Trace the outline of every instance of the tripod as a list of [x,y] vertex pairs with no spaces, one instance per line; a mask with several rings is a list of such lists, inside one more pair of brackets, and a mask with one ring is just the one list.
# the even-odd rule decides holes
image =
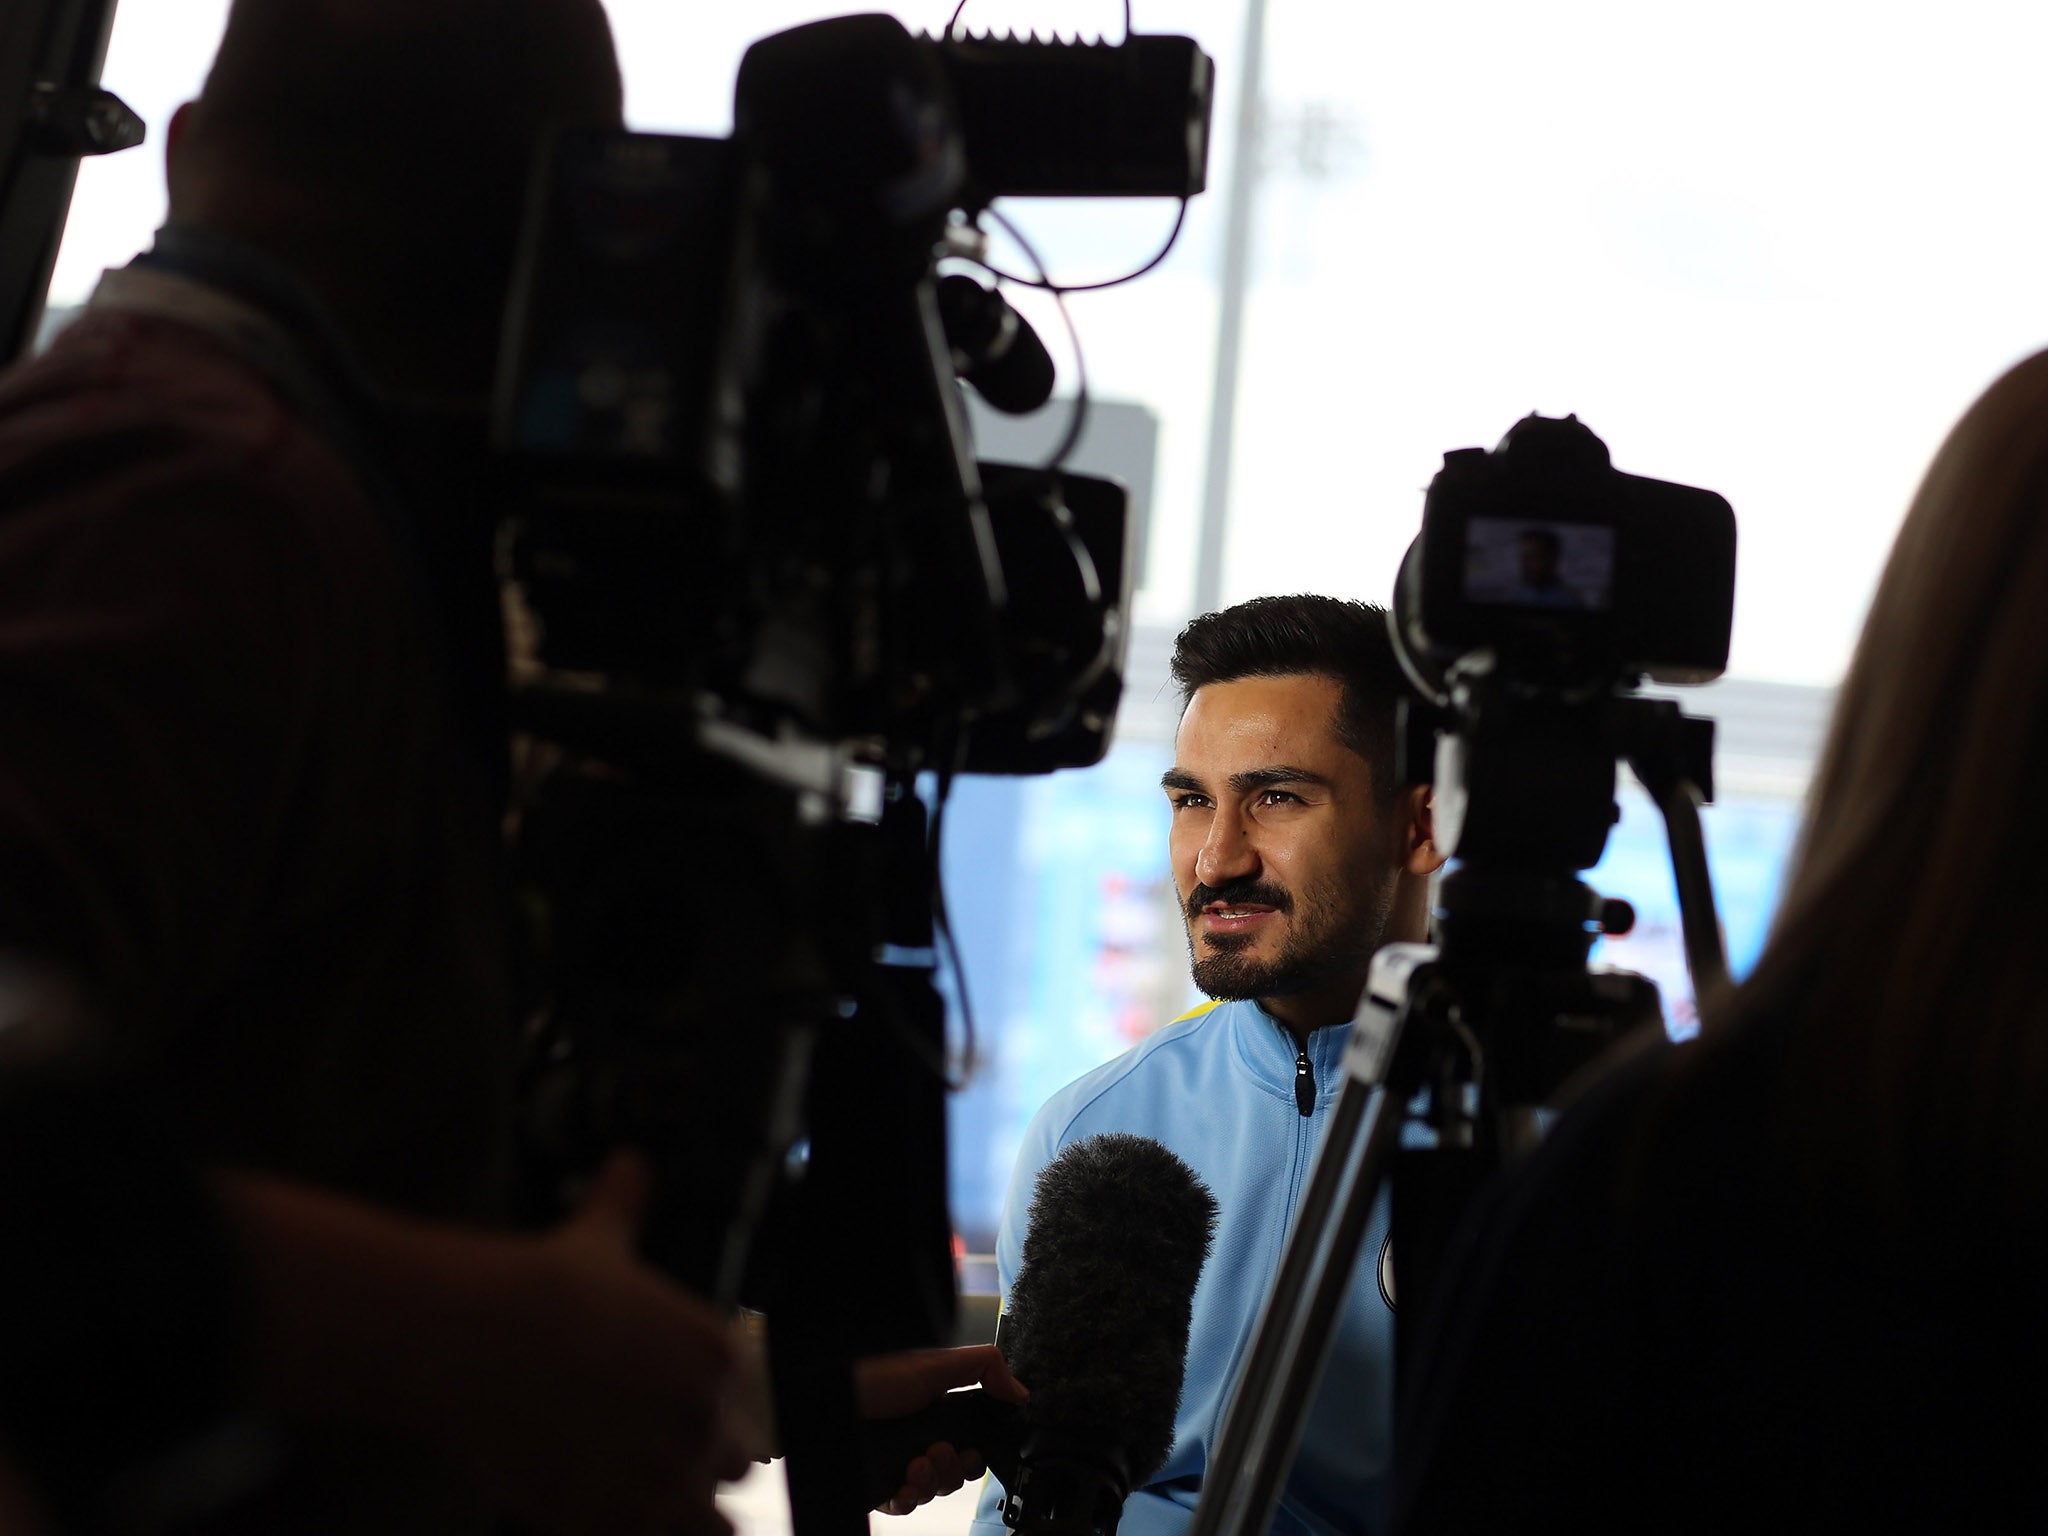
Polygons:
[[[1487,725],[1439,743],[1436,784],[1471,855],[1443,881],[1436,916],[1441,945],[1389,945],[1376,956],[1343,1063],[1339,1098],[1211,1456],[1190,1536],[1264,1536],[1303,1432],[1375,1201],[1392,1176],[1397,1362],[1408,1357],[1440,1261],[1472,1195],[1497,1169],[1534,1146],[1544,1106],[1567,1080],[1620,1038],[1660,1021],[1656,986],[1635,973],[1588,970],[1586,957],[1597,934],[1627,932],[1634,914],[1567,873],[1596,863],[1612,814],[1614,757],[1625,757],[1664,815],[1678,888],[1688,965],[1698,994],[1726,978],[1697,808],[1711,797],[1712,722],[1685,717],[1671,701],[1612,697],[1581,709],[1522,719],[1506,699],[1473,713]],[[1578,813],[1604,798],[1606,813],[1593,837],[1586,815],[1542,819],[1558,805],[1528,805],[1531,784]],[[1537,864],[1548,825],[1565,874]],[[1407,1126],[1421,1125],[1426,1146],[1403,1146]]]

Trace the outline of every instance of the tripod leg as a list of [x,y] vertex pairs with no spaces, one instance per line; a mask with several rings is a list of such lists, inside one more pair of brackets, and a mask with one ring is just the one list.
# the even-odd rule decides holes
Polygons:
[[1666,825],[1680,907],[1683,941],[1696,999],[1727,981],[1728,976],[1699,811],[1698,790],[1683,780],[1658,800]]
[[1712,722],[1682,716],[1669,701],[1643,701],[1635,719],[1639,730],[1626,753],[1628,763],[1656,803],[1664,820],[1679,902],[1684,948],[1696,1000],[1727,981],[1726,957],[1718,922],[1699,809],[1712,800]]

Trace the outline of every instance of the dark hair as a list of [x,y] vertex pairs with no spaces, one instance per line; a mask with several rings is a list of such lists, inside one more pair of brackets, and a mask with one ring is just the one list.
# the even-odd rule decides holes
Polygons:
[[2048,758],[2048,518],[2048,353],[2015,365],[1969,409],[1933,458],[1898,535],[1837,702],[1770,938],[1751,975],[1723,1008],[1701,1008],[1707,1039],[1750,1018],[1793,1018],[1794,1044],[1780,1098],[1816,1172],[1892,1210],[1953,1212],[1962,1197],[2035,1222],[2048,1194],[2048,1038],[2040,1002],[2048,993],[2042,868],[2048,865],[2048,808],[2040,789]]
[[1394,746],[1396,701],[1411,691],[1394,655],[1385,610],[1373,604],[1308,594],[1259,597],[1194,619],[1178,635],[1171,658],[1171,673],[1184,707],[1200,687],[1244,678],[1312,674],[1335,679],[1344,690],[1335,729],[1339,741],[1368,760],[1375,796],[1390,800],[1397,786]]
[[606,16],[598,0],[235,0],[216,59],[186,118],[183,152],[169,164],[172,217],[216,227],[253,243],[313,281],[360,347],[376,344],[372,329],[405,338],[439,363],[456,354],[487,384],[528,178],[541,132],[553,122],[617,123],[622,89]]

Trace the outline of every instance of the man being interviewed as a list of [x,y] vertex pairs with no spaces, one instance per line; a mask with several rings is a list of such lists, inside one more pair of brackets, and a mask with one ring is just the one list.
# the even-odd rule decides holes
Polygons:
[[[1173,1453],[1152,1482],[1132,1493],[1123,1513],[1122,1536],[1178,1536],[1188,1525],[1228,1400],[1339,1087],[1338,1069],[1373,952],[1384,943],[1425,937],[1429,877],[1439,866],[1426,787],[1396,788],[1394,706],[1405,689],[1380,608],[1318,596],[1260,598],[1194,620],[1177,639],[1171,669],[1185,706],[1163,786],[1171,807],[1170,858],[1197,987],[1212,999],[1059,1092],[1032,1120],[1013,1175],[997,1250],[1004,1293],[1015,1279],[1037,1172],[1070,1142],[1104,1131],[1155,1137],[1187,1162],[1214,1192],[1222,1209],[1211,1255],[1196,1293]],[[1389,1464],[1394,1330],[1375,1262],[1360,1262],[1334,1343],[1333,1357],[1273,1525],[1277,1532],[1346,1536],[1375,1532]],[[976,1536],[1001,1534],[1001,1493],[991,1479],[976,1517]],[[1387,1234],[1382,1208],[1364,1250],[1377,1257]]]

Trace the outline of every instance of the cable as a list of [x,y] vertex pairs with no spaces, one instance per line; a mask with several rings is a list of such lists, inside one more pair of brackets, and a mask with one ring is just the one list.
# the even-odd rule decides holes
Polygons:
[[[1160,248],[1141,266],[1114,278],[1082,284],[1054,283],[1044,261],[1013,221],[992,205],[983,210],[1019,247],[1036,272],[1035,278],[1013,273],[980,258],[969,258],[998,282],[1008,282],[1052,294],[1069,339],[1075,366],[1074,410],[1065,435],[1042,469],[1047,472],[1059,470],[1076,448],[1084,430],[1089,406],[1086,367],[1077,329],[1066,300],[1067,294],[1100,291],[1132,282],[1156,269],[1176,247],[1185,223],[1189,199],[1183,196],[1179,200],[1173,224]],[[969,2],[959,0],[946,26],[945,35],[950,36]],[[1123,0],[1126,41],[1133,31],[1131,0]]]
[[1085,425],[1089,402],[1085,363],[1077,328],[1065,299],[1068,294],[1103,290],[1131,282],[1156,268],[1175,247],[1184,225],[1188,199],[1181,198],[1171,232],[1157,253],[1141,266],[1116,278],[1087,284],[1062,284],[1051,281],[1046,264],[1015,223],[993,205],[983,210],[1023,252],[1038,275],[1034,278],[1011,273],[981,258],[974,263],[1000,282],[1009,282],[1052,294],[1068,336],[1075,363],[1075,408],[1067,432],[1043,469],[1050,472],[1062,467],[1079,442]]
[[[1078,332],[1066,300],[1066,291],[1050,282],[1044,262],[1019,229],[1001,212],[991,207],[985,211],[1015,242],[1039,275],[1040,281],[1033,285],[1052,295],[1068,335],[1075,366],[1074,408],[1066,433],[1042,469],[1048,472],[1058,470],[1073,452],[1084,430],[1089,404],[1086,368]],[[993,268],[987,268],[1001,281],[1002,275]]]
[[[942,35],[950,37],[966,8],[970,0],[959,0],[959,4],[955,7]],[[1123,0],[1122,8],[1126,40],[1132,35],[1133,28],[1132,5],[1131,0]]]
[[[1020,285],[1057,293],[1076,293],[1098,291],[1123,285],[1146,275],[1159,266],[1174,249],[1182,232],[1189,200],[1181,197],[1172,229],[1160,249],[1142,265],[1118,277],[1084,284],[1060,284],[1043,277],[1036,279],[1005,271],[985,262],[979,263],[991,276]],[[986,212],[996,219],[1015,237],[1014,226],[992,207]]]
[[954,980],[962,1024],[962,1044],[958,1076],[942,1063],[941,1074],[949,1091],[958,1092],[967,1087],[975,1065],[977,1035],[966,973],[947,907],[941,859],[944,817],[956,771],[952,766],[939,770],[928,832],[928,865],[935,939]]

